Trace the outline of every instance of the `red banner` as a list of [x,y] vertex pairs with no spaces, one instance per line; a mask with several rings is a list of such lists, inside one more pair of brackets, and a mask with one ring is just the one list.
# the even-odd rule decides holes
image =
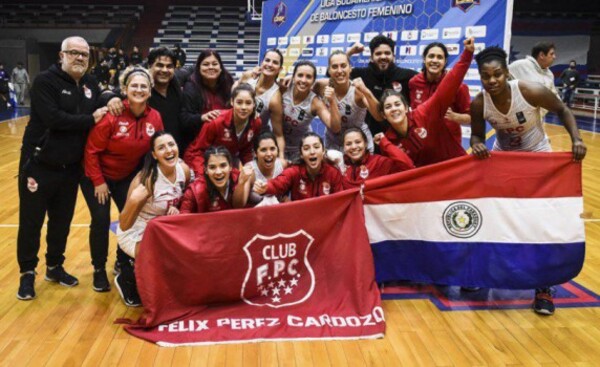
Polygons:
[[126,326],[127,331],[140,338],[167,346],[270,340],[370,338],[382,337],[386,329],[379,291],[375,282],[373,259],[365,226],[362,203],[357,189],[325,197],[269,207],[157,218],[148,224],[136,263],[136,274],[139,292],[144,305],[144,316],[134,325]]

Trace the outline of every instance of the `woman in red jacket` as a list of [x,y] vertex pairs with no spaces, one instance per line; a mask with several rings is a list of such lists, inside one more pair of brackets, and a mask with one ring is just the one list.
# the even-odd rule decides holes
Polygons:
[[238,179],[239,171],[232,164],[232,156],[228,150],[222,146],[212,146],[204,151],[204,175],[192,183],[184,193],[179,211],[183,214],[211,212],[226,210],[232,208],[233,195],[234,189]]
[[[423,68],[422,72],[416,75],[409,81],[410,101],[411,109],[414,110],[420,105],[427,101],[435,92],[446,75],[446,70],[448,55],[448,51],[445,45],[439,42],[433,42],[426,46],[423,55]],[[441,125],[438,133],[426,142],[437,146],[446,145],[446,141],[452,137],[456,142],[456,144],[462,147],[462,134],[461,125],[470,126],[470,108],[471,100],[468,87],[464,82],[456,92],[453,102],[446,112],[443,121],[445,129]],[[458,150],[455,154],[466,155],[467,152]],[[456,157],[451,154],[442,158],[448,159]]]
[[[99,292],[110,291],[110,286],[105,269],[109,243],[108,233],[110,224],[110,201],[111,195],[120,212],[124,207],[129,186],[139,167],[141,160],[150,149],[150,141],[155,132],[164,129],[160,113],[146,105],[152,90],[152,78],[147,70],[139,67],[132,67],[125,70],[121,78],[121,90],[125,92],[127,98],[124,102],[124,109],[121,115],[115,116],[108,114],[92,129],[88,137],[84,157],[84,165],[86,177],[82,180],[81,187],[91,215],[91,222],[89,239],[94,275],[93,289]],[[121,250],[117,248],[117,263],[121,268],[129,263],[130,258]]]
[[252,154],[253,138],[259,134],[261,129],[261,121],[255,112],[255,93],[253,88],[247,84],[240,84],[232,91],[232,109],[222,111],[216,119],[205,124],[200,133],[188,147],[184,156],[185,161],[198,176],[202,176],[204,163],[204,153],[211,146],[223,146],[228,149],[233,158],[233,166],[239,168],[240,163],[244,164],[252,160]]
[[458,62],[443,79],[436,91],[428,100],[420,105],[414,110],[409,113],[409,105],[401,94],[392,90],[385,91],[380,100],[380,108],[383,116],[390,125],[385,135],[392,143],[402,149],[413,161],[417,167],[437,162],[464,154],[464,150],[451,136],[436,144],[431,144],[442,131],[446,129],[443,119],[452,103],[472,60],[474,49],[474,39],[470,38],[464,41],[465,48]]
[[344,179],[343,184],[345,189],[356,187],[360,187],[366,180],[414,168],[413,161],[403,151],[392,144],[380,133],[374,137],[374,142],[380,146],[380,150],[386,156],[370,153],[367,148],[368,141],[365,133],[362,129],[356,128],[350,128],[344,132],[343,138],[344,158],[345,167],[343,171]]
[[320,136],[313,132],[309,132],[302,137],[300,145],[300,162],[286,169],[278,177],[268,180],[266,184],[262,181],[256,181],[252,189],[259,195],[274,195],[281,196],[291,191],[291,200],[300,200],[332,194],[343,190],[343,177],[338,169],[324,161],[325,152],[323,142]]

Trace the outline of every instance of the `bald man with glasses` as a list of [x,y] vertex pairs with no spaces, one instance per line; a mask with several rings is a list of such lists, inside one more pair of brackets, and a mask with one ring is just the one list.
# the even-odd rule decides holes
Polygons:
[[[17,242],[17,256],[21,275],[17,299],[30,300],[36,297],[34,286],[42,226],[46,215],[48,216],[46,241],[47,245],[45,280],[69,287],[76,286],[79,280],[66,272],[63,267],[65,250],[76,201],[78,186],[82,173],[81,162],[88,132],[108,112],[103,103],[97,81],[86,74],[89,60],[89,46],[85,39],[78,37],[68,37],[61,43],[60,62],[36,76],[31,89],[31,116],[24,133],[19,166],[19,226]],[[115,96],[106,94],[107,99]]]

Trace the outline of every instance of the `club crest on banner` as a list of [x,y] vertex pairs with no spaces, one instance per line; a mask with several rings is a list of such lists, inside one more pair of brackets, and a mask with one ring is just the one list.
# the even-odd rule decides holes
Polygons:
[[480,5],[480,0],[452,0],[452,7],[456,7],[460,9],[465,13],[469,10],[475,5]]
[[275,6],[274,13],[272,21],[275,25],[279,26],[281,25],[285,22],[287,13],[287,6],[285,3],[281,2]]
[[315,239],[303,230],[290,234],[278,234],[270,237],[257,234],[243,248],[248,258],[248,269],[241,290],[241,299],[249,305],[277,308],[299,304],[307,300],[312,294],[315,288],[315,277],[314,272],[308,260],[308,254]]
[[442,217],[444,226],[449,234],[455,237],[462,238],[469,238],[475,235],[480,229],[482,225],[482,215],[478,208],[470,203],[462,201],[451,203],[445,210]]

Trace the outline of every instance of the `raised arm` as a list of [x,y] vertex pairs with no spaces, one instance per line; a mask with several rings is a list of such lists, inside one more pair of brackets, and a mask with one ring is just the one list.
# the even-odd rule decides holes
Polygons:
[[150,196],[150,194],[142,182],[140,182],[140,174],[138,174],[131,183],[129,188],[125,205],[119,216],[119,226],[122,231],[125,231],[131,228],[137,219],[143,207]]
[[424,103],[418,106],[413,112],[413,116],[418,119],[428,121],[432,119],[438,120],[439,117],[443,117],[454,100],[459,89],[463,81],[464,77],[470,66],[473,57],[474,47],[474,38],[470,37],[464,41],[465,48],[459,60],[449,73],[444,77],[439,86],[431,98]]
[[238,181],[233,194],[232,203],[233,208],[242,208],[246,206],[250,193],[252,190],[252,186],[254,183],[254,171],[250,165],[245,165],[241,171],[239,176]]
[[362,79],[363,78],[358,77],[351,81],[356,89],[355,98],[357,104],[361,107],[366,107],[368,111],[375,120],[380,122],[385,120],[384,119],[379,108],[379,101],[375,97],[371,91],[367,88]]
[[333,87],[326,86],[324,93],[324,100],[328,102],[329,109],[321,99],[317,98],[313,98],[311,105],[311,111],[313,115],[317,115],[322,121],[332,132],[337,133],[341,132],[341,119],[339,111],[337,107],[337,100]]
[[490,155],[485,143],[486,139],[485,122],[483,115],[483,94],[479,93],[472,102],[470,110],[471,122],[471,135],[470,144],[474,155],[480,159],[488,158]]
[[272,97],[269,103],[270,119],[274,135],[275,135],[278,147],[279,147],[279,158],[284,160],[285,142],[283,131],[283,108],[281,92],[277,90]]

